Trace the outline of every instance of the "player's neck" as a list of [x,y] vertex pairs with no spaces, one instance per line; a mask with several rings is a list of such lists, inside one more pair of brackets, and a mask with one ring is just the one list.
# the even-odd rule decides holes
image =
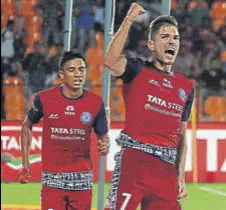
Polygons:
[[83,89],[81,88],[73,90],[67,87],[68,86],[64,86],[63,85],[62,90],[63,95],[67,97],[68,98],[72,98],[72,99],[80,97],[83,93]]
[[156,68],[162,71],[169,72],[173,71],[172,70],[172,65],[168,65],[163,63],[160,61],[156,59],[154,59],[153,63]]

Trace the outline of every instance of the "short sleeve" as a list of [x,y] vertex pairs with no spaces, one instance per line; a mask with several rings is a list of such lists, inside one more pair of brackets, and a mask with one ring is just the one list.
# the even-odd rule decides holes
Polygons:
[[127,63],[125,68],[125,72],[120,76],[116,78],[118,78],[122,79],[124,84],[129,83],[139,74],[143,65],[143,63],[141,59],[128,58],[127,56]]
[[38,123],[39,121],[43,116],[42,103],[41,105],[40,95],[38,94],[36,95],[35,96],[35,97],[32,103],[32,106],[27,115],[28,118],[31,123],[34,124]]
[[182,117],[182,121],[183,121],[187,122],[189,119],[191,111],[192,106],[194,99],[194,94],[195,90],[194,87],[193,87],[189,96],[187,102],[185,106],[184,112]]
[[102,101],[102,105],[101,103],[100,109],[97,115],[93,125],[94,130],[96,134],[104,134],[108,132],[108,127],[106,115],[105,110],[104,104]]

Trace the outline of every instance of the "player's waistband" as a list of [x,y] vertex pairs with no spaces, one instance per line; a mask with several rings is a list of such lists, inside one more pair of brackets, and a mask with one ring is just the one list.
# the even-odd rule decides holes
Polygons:
[[175,164],[177,155],[177,150],[176,148],[164,147],[150,144],[146,143],[143,143],[138,140],[132,138],[128,135],[121,132],[119,136],[116,138],[116,142],[124,148],[128,147],[129,148],[137,149],[138,150],[152,155],[157,157],[166,162],[171,164]]
[[92,189],[93,177],[93,175],[91,171],[84,172],[80,172],[60,173],[56,173],[44,171],[42,173],[42,185],[50,187],[52,187],[67,190],[79,191],[80,190],[88,190]]

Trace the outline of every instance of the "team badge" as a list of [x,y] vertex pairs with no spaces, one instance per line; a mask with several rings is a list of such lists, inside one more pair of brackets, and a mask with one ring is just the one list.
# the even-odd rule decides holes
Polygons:
[[87,112],[83,112],[80,116],[80,119],[83,124],[87,124],[91,122],[92,118],[92,117],[91,113]]
[[178,94],[182,101],[185,102],[187,98],[185,90],[180,88],[178,91]]

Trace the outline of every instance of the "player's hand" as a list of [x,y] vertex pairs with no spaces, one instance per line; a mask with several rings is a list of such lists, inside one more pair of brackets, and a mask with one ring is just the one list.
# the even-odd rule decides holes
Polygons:
[[185,182],[183,181],[178,181],[178,194],[177,198],[178,200],[181,199],[186,198],[188,196],[188,192],[186,186],[185,187]]
[[23,169],[20,169],[19,174],[19,182],[20,184],[24,184],[28,183],[28,181],[31,177],[31,173],[30,166],[28,165],[26,165],[21,168]]
[[132,3],[130,8],[127,14],[127,18],[128,16],[130,20],[133,21],[135,20],[137,16],[142,15],[144,12],[145,14],[145,11],[143,7],[137,3]]
[[97,147],[97,149],[101,156],[104,156],[108,154],[110,146],[109,140],[108,139],[106,140],[98,140]]

